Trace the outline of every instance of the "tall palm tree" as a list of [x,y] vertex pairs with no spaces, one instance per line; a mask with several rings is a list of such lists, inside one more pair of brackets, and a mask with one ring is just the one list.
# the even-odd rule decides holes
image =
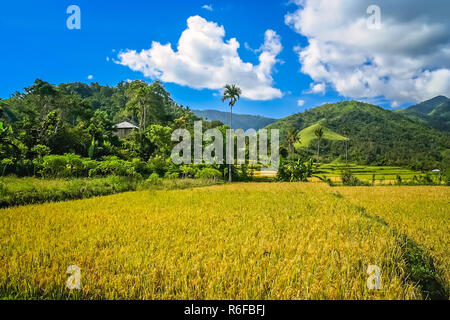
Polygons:
[[[222,101],[222,102],[229,101],[230,111],[230,129],[232,129],[232,109],[235,104],[240,98],[242,94],[242,92],[240,88],[233,84],[228,84],[223,88],[225,89],[223,94]],[[232,164],[229,164],[229,182],[232,182]]]
[[289,153],[289,155],[293,157],[295,152],[295,143],[299,140],[298,136],[299,132],[295,127],[291,127],[288,129],[287,136],[287,142]]
[[320,148],[320,144],[321,140],[322,139],[324,135],[324,131],[323,127],[319,126],[321,127],[316,128],[314,132],[315,135],[318,139],[317,157],[317,163],[319,163]]
[[126,90],[126,95],[129,100],[126,105],[126,109],[134,113],[138,116],[139,120],[139,127],[141,131],[145,131],[146,127],[147,113],[147,108],[150,104],[151,94],[151,90],[147,83],[140,81],[133,81]]

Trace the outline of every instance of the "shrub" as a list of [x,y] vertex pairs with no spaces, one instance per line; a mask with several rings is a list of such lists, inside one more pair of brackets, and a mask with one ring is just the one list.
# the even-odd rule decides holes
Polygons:
[[98,164],[96,168],[89,170],[89,177],[96,176],[105,176],[112,175],[121,176],[138,177],[142,176],[138,173],[137,173],[131,162],[120,160],[115,157],[112,157],[106,160],[98,162]]
[[174,180],[179,178],[179,174],[176,172],[171,172],[173,173],[167,172],[164,177],[167,179]]
[[238,174],[237,180],[240,181],[252,181],[254,177],[254,170],[249,168],[247,165],[241,165],[237,171],[237,176]]
[[149,184],[154,185],[158,185],[162,184],[162,180],[157,173],[152,173],[146,181]]
[[278,181],[298,182],[302,181],[304,182],[308,181],[307,179],[312,176],[313,172],[312,161],[307,161],[299,159],[295,161],[291,160],[283,161],[280,165],[277,177]]
[[13,161],[12,159],[6,158],[1,160],[2,170],[2,177],[5,173],[6,169],[8,166],[12,166],[14,162]]
[[160,156],[157,156],[150,159],[149,159],[148,163],[148,167],[150,171],[151,172],[156,173],[160,176],[164,176],[165,174],[169,169],[169,164],[167,160]]
[[350,170],[344,170],[341,175],[341,177],[343,185],[348,186],[360,186],[367,185],[367,183],[365,183],[360,180],[355,176],[352,174]]
[[42,165],[43,165],[42,174],[45,176],[57,177],[58,176],[63,176],[65,170],[67,165],[67,159],[65,156],[57,155],[49,155],[44,157]]
[[198,170],[193,166],[184,165],[180,167],[180,168],[183,178],[194,178],[197,173]]
[[196,178],[205,179],[217,180],[221,179],[222,174],[221,173],[219,170],[211,168],[203,168],[196,174]]

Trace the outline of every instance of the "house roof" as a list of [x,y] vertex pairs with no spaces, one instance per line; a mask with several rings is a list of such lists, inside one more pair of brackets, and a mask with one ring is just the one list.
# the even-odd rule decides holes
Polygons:
[[135,125],[129,122],[121,122],[123,123],[116,124],[114,127],[118,129],[138,129],[140,128]]

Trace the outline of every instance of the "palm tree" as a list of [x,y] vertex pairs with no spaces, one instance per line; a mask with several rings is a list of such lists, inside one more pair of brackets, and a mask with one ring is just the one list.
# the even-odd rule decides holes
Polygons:
[[138,115],[139,119],[139,127],[141,131],[145,131],[146,127],[147,113],[147,108],[150,104],[150,100],[151,92],[150,88],[145,82],[141,81],[133,81],[126,90],[126,95],[129,100],[126,105],[126,109]]
[[295,152],[295,143],[299,140],[298,137],[299,132],[295,127],[291,127],[288,129],[287,136],[287,143],[289,152],[290,153],[288,154],[293,156]]
[[315,135],[318,139],[317,157],[317,163],[319,163],[320,148],[320,144],[321,140],[322,139],[324,135],[324,131],[323,127],[319,126],[321,127],[316,128],[314,132]]
[[[240,88],[233,84],[229,85],[228,83],[224,88],[225,89],[223,94],[222,101],[223,102],[229,100],[230,112],[230,129],[232,129],[232,109],[235,104],[240,98],[242,92]],[[231,172],[232,168],[232,164],[229,164],[229,182],[232,182],[232,174]]]

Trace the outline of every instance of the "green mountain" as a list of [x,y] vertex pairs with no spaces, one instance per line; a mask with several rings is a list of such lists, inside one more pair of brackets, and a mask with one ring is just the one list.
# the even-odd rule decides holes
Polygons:
[[[233,113],[233,129],[241,129],[246,130],[252,128],[258,130],[276,121],[276,119],[268,118],[260,116],[253,115],[237,114]],[[229,113],[216,110],[192,110],[195,115],[204,119],[208,121],[219,121],[225,124],[229,124]]]
[[[441,132],[422,123],[414,121],[397,112],[393,112],[374,105],[355,101],[345,101],[339,103],[327,104],[278,120],[265,128],[270,129],[279,129],[282,142],[286,137],[288,129],[293,127],[299,130],[308,132],[312,131],[310,127],[315,125],[319,122],[323,127],[336,133],[343,138],[339,139],[324,139],[321,146],[321,154],[326,162],[344,158],[344,144],[343,137],[349,137],[349,159],[354,162],[362,164],[381,165],[411,165],[418,168],[437,166],[442,160],[443,154],[449,154],[446,150],[450,149],[450,134]],[[315,145],[310,143],[307,147],[299,151],[314,156]],[[308,133],[310,142],[316,140]]]
[[444,96],[438,96],[434,98],[423,102],[405,109],[398,110],[397,112],[409,118],[414,121],[422,123],[430,126],[439,130],[450,131],[450,99]]

